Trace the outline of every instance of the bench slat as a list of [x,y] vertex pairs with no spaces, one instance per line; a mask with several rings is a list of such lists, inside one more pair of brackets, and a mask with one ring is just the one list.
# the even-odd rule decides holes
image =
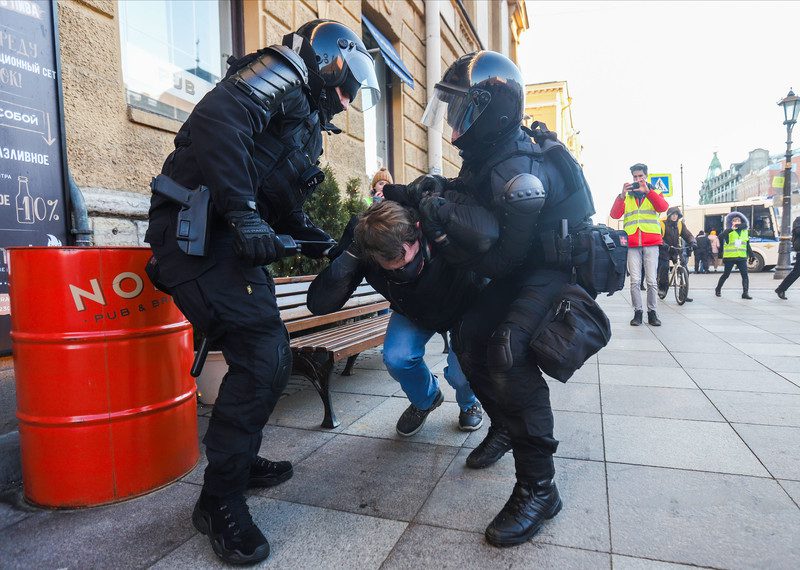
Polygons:
[[[307,301],[307,292],[303,292],[276,298],[279,309],[286,309],[306,305]],[[372,287],[368,285],[360,285],[349,298],[357,298],[376,293]]]
[[293,339],[294,340],[304,339],[308,343],[318,343],[322,340],[330,336],[334,337],[360,331],[365,329],[387,319],[388,315],[380,315],[382,316],[362,320],[337,327],[320,331]]
[[350,325],[330,329],[309,335],[292,339],[293,346],[307,348],[310,350],[327,349],[333,346],[337,346],[347,342],[347,339],[368,336],[376,330],[379,330],[385,327],[388,320],[381,317],[376,317],[353,323],[355,325],[362,325],[357,327]]
[[330,352],[334,352],[354,343],[358,343],[363,339],[375,336],[384,332],[389,320],[389,315],[373,318],[348,325],[292,339],[292,346],[302,351],[315,351],[324,350]]
[[287,322],[285,324],[289,333],[298,332],[319,326],[353,318],[386,309],[390,306],[389,302],[381,302],[383,303],[372,304],[339,311],[325,315],[303,318]]
[[[281,310],[280,315],[282,320],[285,322],[313,316],[311,312],[304,306]],[[342,307],[345,309],[376,303],[384,302],[385,300],[381,294],[374,294],[361,297],[352,298]]]

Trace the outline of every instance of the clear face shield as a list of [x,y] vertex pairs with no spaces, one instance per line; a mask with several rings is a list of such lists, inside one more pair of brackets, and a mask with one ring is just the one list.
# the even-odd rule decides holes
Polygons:
[[422,122],[428,127],[444,133],[445,123],[453,130],[450,139],[453,143],[459,138],[473,125],[488,106],[492,95],[487,91],[480,89],[473,89],[467,92],[461,88],[440,83],[435,86],[433,98],[429,101],[422,118]]
[[369,109],[377,104],[381,97],[381,93],[374,67],[374,61],[370,55],[361,51],[351,42],[347,48],[341,49],[343,60],[350,72],[343,88],[351,98],[351,102],[355,100],[357,95],[361,93],[361,107],[362,111]]

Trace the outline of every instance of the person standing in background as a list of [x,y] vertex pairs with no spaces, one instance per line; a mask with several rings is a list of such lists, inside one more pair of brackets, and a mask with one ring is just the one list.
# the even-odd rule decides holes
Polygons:
[[726,216],[725,221],[726,229],[722,232],[720,239],[723,244],[723,253],[724,273],[720,278],[715,291],[716,297],[721,297],[721,289],[735,265],[741,274],[743,288],[742,299],[751,300],[752,298],[749,294],[749,280],[747,263],[753,256],[749,240],[749,223],[747,217],[739,211],[733,211]]
[[646,277],[647,291],[648,325],[655,326],[662,325],[657,315],[657,271],[659,255],[659,247],[662,243],[661,230],[658,213],[668,210],[668,203],[660,193],[650,184],[646,182],[647,166],[641,162],[630,167],[634,183],[624,183],[622,191],[616,198],[610,213],[612,219],[623,219],[623,227],[628,236],[628,247],[627,268],[630,276],[631,299],[634,309],[634,316],[630,323],[632,327],[642,325],[643,307],[640,285],[643,271]]
[[695,273],[709,273],[709,263],[711,255],[711,247],[709,239],[704,230],[701,230],[696,237],[697,247],[696,251],[694,253],[694,266]]
[[720,249],[720,241],[716,230],[711,230],[708,237],[711,251],[710,260],[714,267],[714,272],[716,273],[720,263],[719,251]]
[[[783,280],[775,291],[779,298],[783,300],[787,299],[785,292],[800,276],[800,262],[798,262],[798,256],[796,256],[794,265],[792,270]],[[792,248],[795,253],[800,253],[800,215],[793,221],[792,230]]]
[[370,205],[381,201],[384,199],[383,189],[386,184],[393,184],[393,178],[390,172],[385,167],[381,167],[375,174],[373,177],[370,188],[370,198],[371,196]]

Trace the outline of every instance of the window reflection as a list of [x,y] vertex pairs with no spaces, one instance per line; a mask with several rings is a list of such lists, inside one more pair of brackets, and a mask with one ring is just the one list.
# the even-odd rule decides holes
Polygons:
[[226,61],[232,51],[231,32],[231,0],[183,0],[179,1],[157,0],[145,2],[134,0],[120,0],[119,7],[123,72],[127,104],[182,121],[186,119],[196,103],[221,79],[226,68]]

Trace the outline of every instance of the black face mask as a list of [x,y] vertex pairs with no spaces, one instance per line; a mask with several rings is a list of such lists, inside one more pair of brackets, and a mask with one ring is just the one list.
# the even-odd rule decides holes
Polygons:
[[394,284],[403,285],[412,283],[418,279],[424,267],[425,262],[424,249],[425,245],[419,241],[419,250],[412,260],[401,268],[394,270],[382,270],[387,279]]

